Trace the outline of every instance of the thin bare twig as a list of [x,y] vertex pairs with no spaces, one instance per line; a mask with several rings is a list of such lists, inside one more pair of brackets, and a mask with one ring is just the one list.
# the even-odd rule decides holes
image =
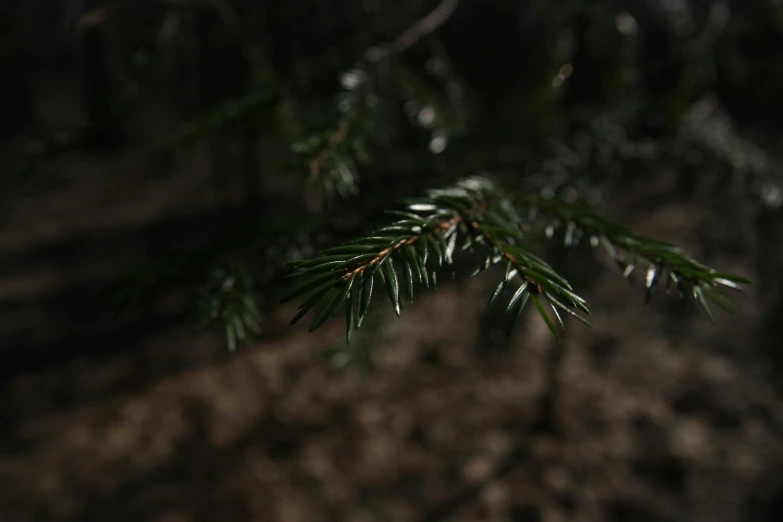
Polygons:
[[380,49],[374,58],[379,61],[381,58],[393,56],[405,51],[416,43],[423,37],[435,31],[447,21],[455,11],[459,3],[459,0],[442,0],[438,6],[426,16],[420,19],[399,36],[395,41]]

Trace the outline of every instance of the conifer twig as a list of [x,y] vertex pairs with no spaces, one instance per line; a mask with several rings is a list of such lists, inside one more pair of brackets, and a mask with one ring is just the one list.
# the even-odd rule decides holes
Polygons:
[[[731,314],[736,313],[736,308],[720,290],[720,286],[741,291],[741,285],[752,283],[749,279],[737,275],[719,272],[686,255],[679,247],[635,234],[633,231],[612,223],[582,207],[556,200],[536,197],[529,200],[531,206],[552,218],[565,227],[564,240],[566,246],[575,246],[582,235],[587,235],[592,246],[601,245],[622,272],[625,278],[629,278],[639,263],[646,264],[645,279],[645,301],[649,303],[653,290],[663,280],[668,294],[672,284],[681,298],[691,295],[713,322],[714,318],[708,304],[708,299]],[[551,224],[548,231],[554,231]]]
[[576,316],[575,309],[589,313],[585,302],[573,292],[571,286],[548,265],[523,247],[517,225],[518,220],[492,183],[482,178],[469,178],[449,188],[429,191],[424,197],[408,200],[404,211],[390,211],[403,219],[376,230],[370,235],[324,251],[314,259],[290,262],[298,270],[290,276],[313,278],[292,291],[283,301],[308,295],[292,322],[297,322],[321,300],[329,302],[315,318],[310,327],[311,331],[319,327],[343,304],[346,308],[346,334],[349,341],[352,330],[360,325],[368,307],[376,273],[386,285],[395,314],[401,315],[400,285],[402,280],[412,303],[415,282],[431,288],[436,286],[438,267],[452,263],[458,243],[462,243],[461,253],[466,251],[481,255],[484,261],[474,275],[498,263],[506,263],[506,273],[490,302],[494,302],[518,274],[521,280],[506,308],[511,317],[509,329],[514,326],[528,301],[532,300],[551,330],[558,335],[554,324],[544,309],[541,298],[546,299],[562,326],[558,308]]

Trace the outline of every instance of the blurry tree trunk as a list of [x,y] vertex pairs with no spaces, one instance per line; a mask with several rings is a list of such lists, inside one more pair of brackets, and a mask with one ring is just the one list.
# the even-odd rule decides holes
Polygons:
[[563,361],[565,360],[565,344],[550,342],[544,357],[544,370],[546,374],[546,383],[544,391],[539,401],[539,409],[537,418],[531,427],[531,432],[544,435],[557,436],[562,434],[557,419],[557,409],[560,399],[562,390],[561,377]]
[[[218,107],[226,97],[223,87],[228,80],[220,64],[224,58],[221,54],[222,40],[218,34],[220,22],[211,9],[203,9],[197,13],[195,32],[200,36],[197,41],[195,51],[198,55],[197,79],[199,90],[200,112],[207,112]],[[228,181],[233,167],[228,144],[224,132],[216,136],[207,136],[209,170],[214,189],[216,206],[220,206],[227,194],[230,188]]]
[[758,269],[759,277],[758,286],[763,289],[761,297],[765,312],[762,319],[760,339],[760,349],[769,362],[773,385],[777,388],[779,392],[783,393],[783,347],[780,320],[783,315],[783,283],[781,277],[781,269],[783,265],[783,211],[779,208],[773,209],[765,208],[760,211],[758,223],[760,250],[758,256]]
[[[214,110],[248,93],[253,86],[252,80],[254,71],[246,53],[244,37],[226,18],[226,11],[205,8],[198,13],[195,32],[201,36],[196,46],[200,64],[198,68],[201,112]],[[260,193],[259,159],[257,154],[258,140],[257,125],[252,121],[254,114],[243,114],[236,127],[209,138],[209,165],[219,204],[227,198],[239,213],[255,209]],[[239,16],[227,2],[221,9],[228,10],[231,16]]]
[[[120,123],[111,115],[112,107],[111,94],[115,89],[108,52],[109,46],[109,41],[106,35],[107,28],[105,23],[94,23],[85,27],[82,34],[83,66],[83,102],[87,120],[87,126],[84,137],[84,145],[88,150],[97,151],[107,151],[116,147],[121,139]],[[84,0],[84,10],[85,16],[98,11],[104,4],[104,0]]]
[[30,58],[21,37],[25,30],[27,19],[22,0],[6,0],[0,4],[0,62],[6,81],[0,82],[0,112],[3,116],[0,120],[0,139],[6,139],[14,137],[34,120],[33,97],[33,91],[30,79]]

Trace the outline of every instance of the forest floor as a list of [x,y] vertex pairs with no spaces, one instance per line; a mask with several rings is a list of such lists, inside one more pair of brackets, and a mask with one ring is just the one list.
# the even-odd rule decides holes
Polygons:
[[[213,335],[170,326],[170,320],[108,323],[101,290],[106,281],[140,260],[163,251],[173,234],[210,221],[214,207],[200,187],[206,178],[191,168],[186,175],[124,183],[104,177],[111,165],[89,163],[80,168],[68,191],[16,200],[0,233],[0,391],[0,520],[13,522],[52,521],[349,521],[635,522],[670,521],[741,522],[778,520],[783,471],[783,402],[767,380],[754,349],[759,319],[758,288],[741,298],[739,317],[720,316],[717,324],[661,295],[645,307],[641,292],[607,269],[591,277],[592,330],[569,321],[565,340],[559,345],[532,312],[508,342],[485,333],[485,307],[492,276],[448,284],[436,293],[426,294],[399,319],[386,320],[376,336],[359,336],[355,349],[370,349],[375,368],[369,375],[332,367],[317,354],[343,337],[337,320],[315,334],[284,328],[291,310],[281,309],[258,344],[230,354]],[[659,192],[630,190],[621,218],[662,239],[679,242],[698,256],[698,232],[713,219],[700,202],[686,201],[652,205]],[[753,275],[753,258],[728,255],[707,260],[725,270]]]

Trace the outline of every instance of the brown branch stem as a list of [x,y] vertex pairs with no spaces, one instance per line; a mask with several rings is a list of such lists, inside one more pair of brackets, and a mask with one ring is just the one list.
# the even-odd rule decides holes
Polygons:
[[419,234],[407,239],[403,239],[388,247],[379,252],[375,258],[363,265],[347,272],[342,278],[342,282],[345,282],[353,276],[358,275],[371,268],[379,263],[394,251],[404,246],[414,244],[423,236],[430,236],[437,231],[447,231],[462,221],[462,217],[458,215],[450,219],[441,221],[438,227],[428,232]]
[[315,159],[310,162],[309,166],[310,176],[316,176],[321,171],[326,163],[329,155],[336,147],[346,139],[350,125],[348,120],[343,120],[335,132],[330,137],[328,146],[319,152]]

